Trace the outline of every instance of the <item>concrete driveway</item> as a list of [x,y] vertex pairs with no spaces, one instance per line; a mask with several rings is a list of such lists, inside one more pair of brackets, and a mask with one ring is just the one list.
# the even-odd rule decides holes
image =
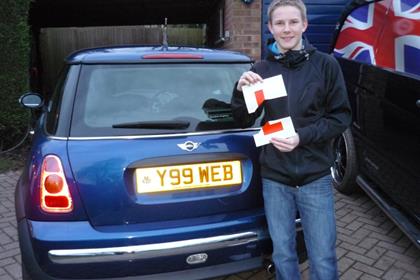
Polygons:
[[[340,280],[375,280],[379,279],[394,280],[420,280],[420,252],[365,194],[355,194],[347,197],[336,192],[335,197],[336,201],[335,205],[336,209],[338,238],[337,245],[337,252],[339,260]],[[0,280],[21,279],[20,260],[20,254],[17,235],[14,208],[14,188],[21,171],[15,171],[0,174]],[[276,279],[262,270],[255,270],[218,278],[216,280],[253,280]],[[302,280],[309,279],[308,263],[301,264]]]

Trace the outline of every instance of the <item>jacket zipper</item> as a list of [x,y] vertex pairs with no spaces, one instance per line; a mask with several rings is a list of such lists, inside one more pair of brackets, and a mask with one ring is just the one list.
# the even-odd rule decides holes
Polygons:
[[[296,152],[294,157],[295,161],[295,170],[294,179],[297,179],[298,177],[298,159],[297,154]],[[288,99],[288,110],[289,116],[291,115],[291,111],[290,107],[291,97],[289,93],[287,94],[289,95],[287,101]],[[285,72],[287,75],[287,77],[284,77],[284,80],[288,80],[290,72],[294,70],[291,70],[286,67],[285,68]],[[297,188],[300,186],[294,186]],[[289,81],[289,83],[292,82],[294,81]]]

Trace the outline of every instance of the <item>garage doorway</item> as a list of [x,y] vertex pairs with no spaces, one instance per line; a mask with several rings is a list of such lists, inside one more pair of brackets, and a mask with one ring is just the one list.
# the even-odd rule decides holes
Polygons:
[[29,13],[29,23],[31,30],[31,89],[48,95],[51,91],[66,56],[76,50],[86,48],[114,45],[130,45],[134,44],[149,45],[162,45],[163,38],[162,25],[167,18],[168,24],[167,32],[169,45],[180,45],[200,47],[216,47],[220,38],[223,22],[224,0],[59,0],[35,0],[31,2]]

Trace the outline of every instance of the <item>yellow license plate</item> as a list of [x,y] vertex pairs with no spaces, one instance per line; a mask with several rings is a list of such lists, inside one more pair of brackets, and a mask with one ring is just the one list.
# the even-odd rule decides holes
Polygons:
[[242,175],[241,164],[239,160],[235,161],[229,161],[194,164],[141,168],[136,169],[136,173],[137,193],[149,193],[173,191],[226,186],[237,185],[242,183]]

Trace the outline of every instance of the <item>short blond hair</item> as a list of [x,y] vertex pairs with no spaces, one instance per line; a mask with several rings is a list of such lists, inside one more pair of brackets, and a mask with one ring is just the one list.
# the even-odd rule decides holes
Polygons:
[[268,8],[267,14],[268,16],[268,20],[271,24],[272,18],[272,14],[275,9],[282,6],[292,6],[297,8],[300,12],[303,20],[305,21],[307,20],[306,7],[302,0],[273,0],[270,4]]

